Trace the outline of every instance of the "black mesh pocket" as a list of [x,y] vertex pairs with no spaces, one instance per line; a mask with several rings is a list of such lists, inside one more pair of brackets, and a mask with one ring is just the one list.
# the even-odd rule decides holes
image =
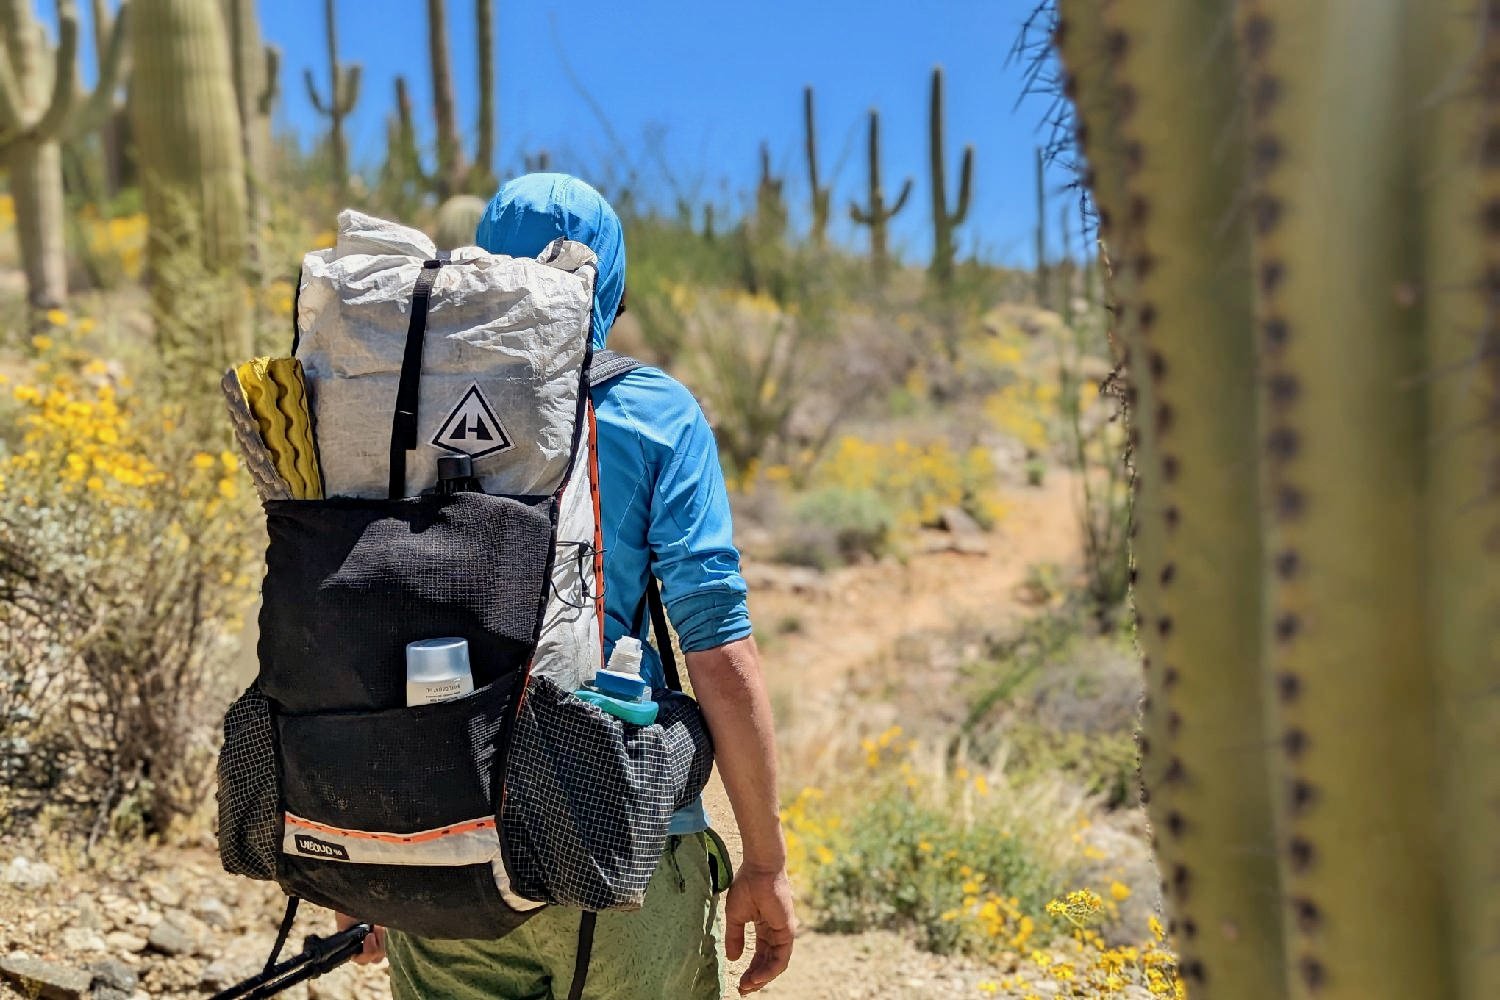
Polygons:
[[266,507],[269,540],[261,617],[260,687],[288,712],[388,709],[404,705],[404,649],[410,641],[456,635],[468,639],[477,688],[524,668],[534,653],[552,543],[552,501],[530,506],[513,499],[474,493],[395,500],[272,501]]
[[423,937],[497,937],[526,918],[503,902],[495,877],[500,868],[494,780],[495,764],[519,678],[513,675],[454,701],[382,711],[280,715],[277,720],[285,822],[278,877],[284,889],[320,904]]
[[512,736],[501,815],[507,865],[514,890],[527,898],[592,910],[627,909],[639,906],[664,849],[671,813],[699,795],[711,769],[712,751],[697,705],[683,694],[668,694],[663,701],[658,722],[648,726],[629,725],[539,677],[531,679]]
[[253,686],[232,704],[223,720],[224,740],[217,766],[218,837],[221,863],[228,873],[264,880],[274,879],[281,827],[277,776],[274,725],[268,699]]

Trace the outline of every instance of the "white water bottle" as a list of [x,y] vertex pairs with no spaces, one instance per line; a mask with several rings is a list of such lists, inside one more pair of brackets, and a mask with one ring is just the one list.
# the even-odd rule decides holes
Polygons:
[[408,706],[426,705],[453,700],[472,692],[474,688],[468,653],[468,643],[464,638],[449,637],[415,641],[406,646],[406,700]]

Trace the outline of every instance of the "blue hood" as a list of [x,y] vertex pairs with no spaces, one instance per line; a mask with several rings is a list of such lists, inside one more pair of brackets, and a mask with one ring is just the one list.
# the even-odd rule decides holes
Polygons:
[[599,264],[595,296],[592,338],[594,350],[603,349],[625,288],[626,254],[621,220],[603,196],[588,184],[570,175],[555,173],[532,173],[504,183],[490,202],[476,229],[475,244],[490,252],[518,257],[534,257],[558,236],[583,243],[595,251]]

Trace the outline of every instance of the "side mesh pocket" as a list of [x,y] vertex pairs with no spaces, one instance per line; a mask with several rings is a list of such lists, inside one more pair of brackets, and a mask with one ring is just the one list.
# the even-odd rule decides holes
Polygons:
[[535,677],[529,682],[512,737],[501,815],[505,860],[515,890],[526,898],[590,910],[638,908],[665,848],[671,813],[698,796],[712,766],[712,752],[696,703],[682,695],[667,695],[657,723],[647,726],[630,725],[569,694],[545,678]]
[[267,881],[275,878],[280,816],[274,729],[269,699],[252,685],[231,705],[224,718],[224,740],[217,767],[218,837],[221,862],[227,872]]

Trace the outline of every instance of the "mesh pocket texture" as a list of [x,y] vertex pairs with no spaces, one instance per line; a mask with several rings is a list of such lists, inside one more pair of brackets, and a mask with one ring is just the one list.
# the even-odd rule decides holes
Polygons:
[[[520,676],[512,675],[461,698],[429,705],[372,712],[319,713],[279,716],[277,724],[283,771],[283,800],[288,814],[339,830],[400,836],[496,816],[495,762]],[[492,864],[357,863],[287,852],[280,856],[279,881],[286,890],[319,904],[419,936],[439,938],[481,938],[501,936],[530,916],[510,909],[500,897]]]
[[569,694],[544,677],[530,680],[512,736],[501,818],[506,863],[515,890],[526,898],[590,910],[638,908],[664,849],[671,813],[697,796],[711,771],[712,749],[695,702],[675,692],[664,701],[658,722],[648,726],[630,725]]
[[281,831],[274,726],[269,700],[253,685],[232,704],[224,719],[224,740],[217,766],[218,837],[221,862],[227,872],[265,881],[275,878]]
[[405,706],[405,646],[414,640],[458,635],[468,639],[476,689],[524,668],[534,653],[552,548],[552,500],[530,505],[511,498],[468,493],[395,500],[276,501],[266,504],[268,542],[259,645],[260,687],[286,712],[387,709]]

